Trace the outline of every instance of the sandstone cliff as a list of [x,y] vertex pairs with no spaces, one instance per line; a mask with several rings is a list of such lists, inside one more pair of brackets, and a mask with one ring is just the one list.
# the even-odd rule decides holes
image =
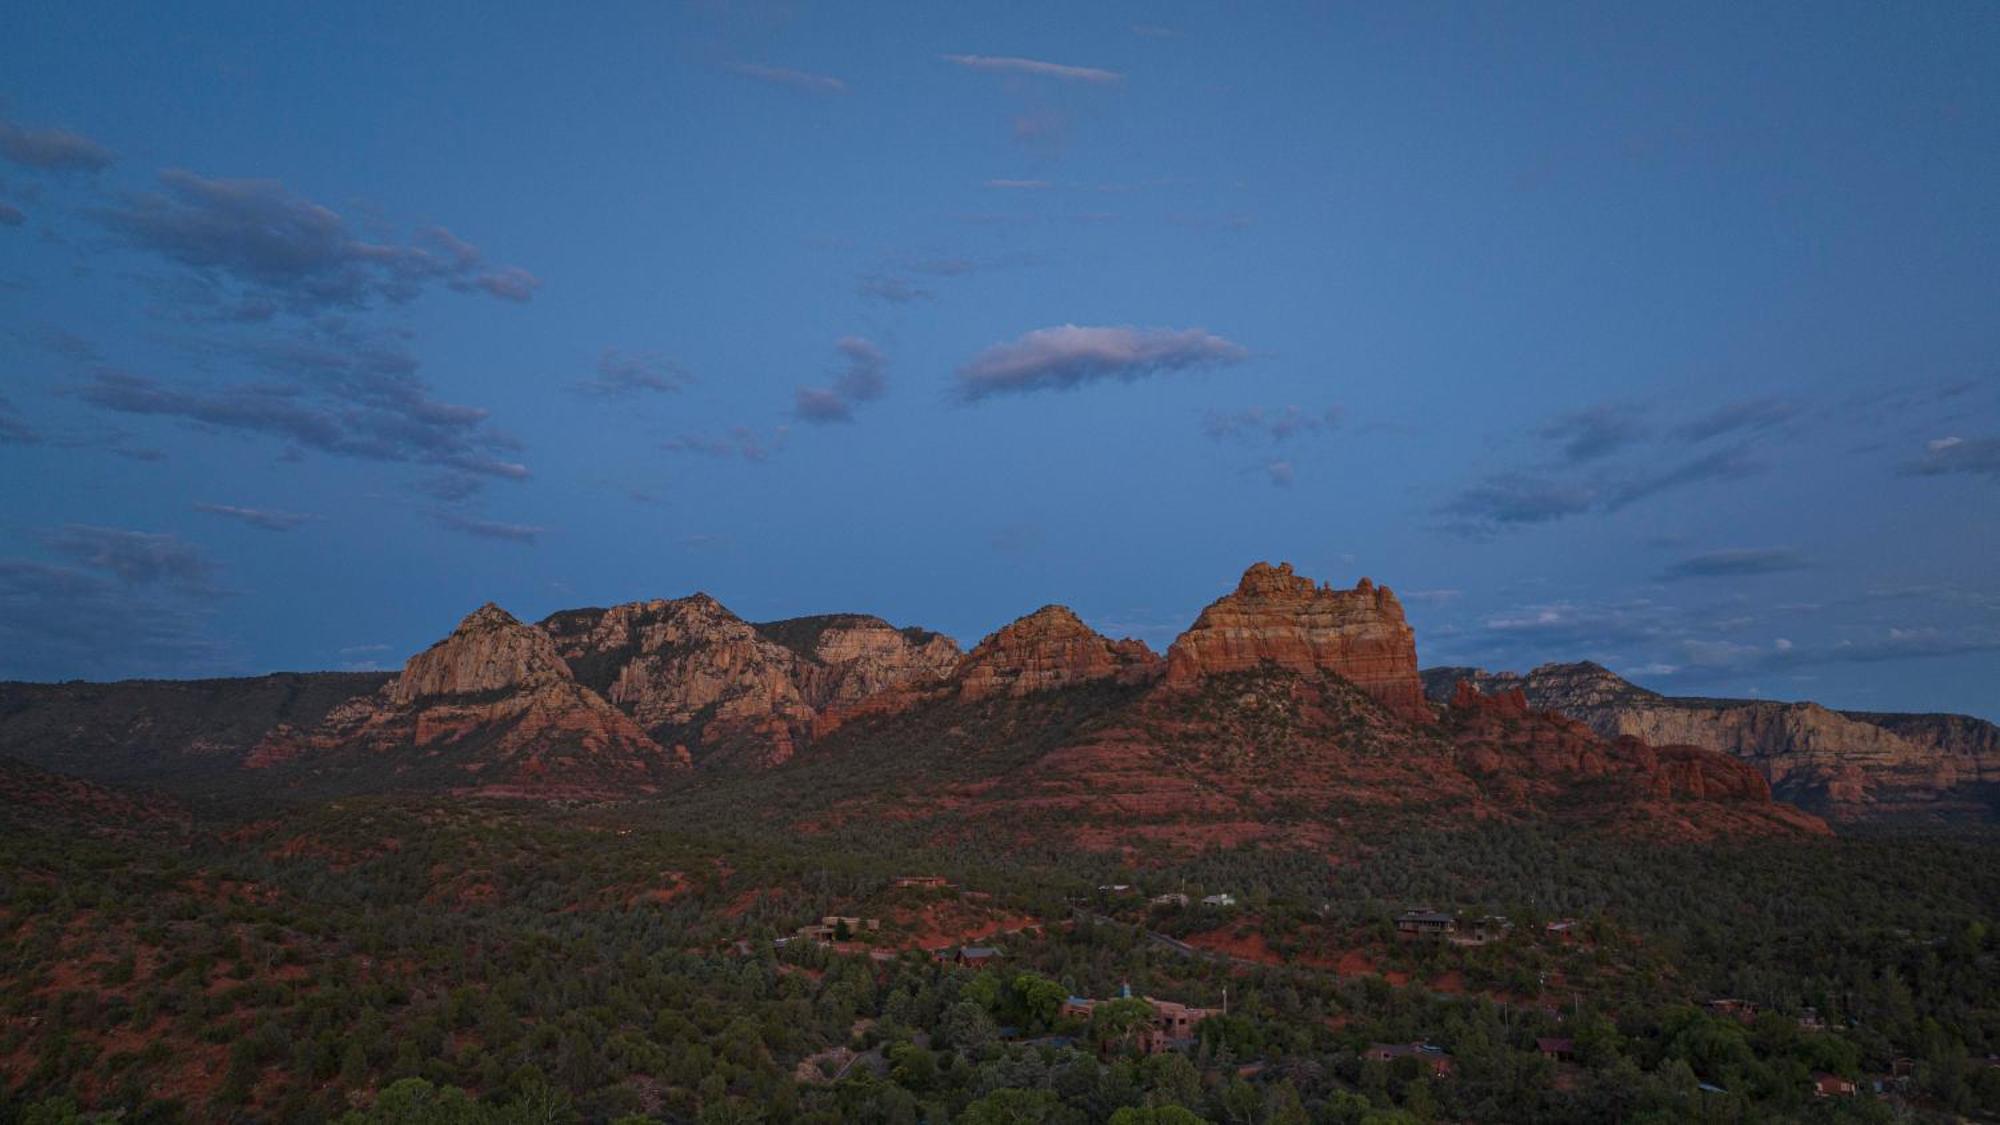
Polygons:
[[1101,680],[1132,684],[1154,679],[1163,668],[1162,659],[1138,640],[1113,641],[1091,629],[1066,607],[1050,605],[1019,619],[988,636],[966,656],[954,674],[959,696],[970,701],[999,695],[1013,697]]
[[[1561,801],[1577,778],[1616,779],[1631,786],[1635,806],[1680,799],[1704,802],[1691,813],[1703,822],[1693,827],[1708,833],[1725,834],[1748,821],[1781,823],[1816,835],[1830,832],[1821,820],[1786,804],[1773,804],[1771,786],[1753,766],[1725,754],[1692,745],[1650,742],[1627,733],[1607,737],[1581,722],[1552,710],[1534,708],[1520,688],[1507,688],[1489,696],[1463,679],[1457,685],[1444,718],[1445,729],[1474,773],[1499,780],[1501,791],[1516,800]],[[1676,815],[1672,807],[1647,810],[1655,814]]]
[[815,711],[850,705],[879,692],[935,683],[949,675],[963,656],[956,642],[945,635],[918,628],[898,628],[880,618],[861,614],[833,614],[766,622],[754,626],[760,635],[791,650],[799,660],[794,673],[802,697]]
[[1582,663],[1543,665],[1524,675],[1459,668],[1426,669],[1423,678],[1433,698],[1446,698],[1463,679],[1487,693],[1518,689],[1532,706],[1562,712],[1607,737],[1627,735],[1655,743],[1692,745],[1728,754],[1757,768],[1779,798],[1838,821],[1915,820],[1978,822],[2000,816],[2000,727],[1966,716],[1896,715],[1833,711],[1813,703],[1668,697],[1637,687],[1596,664]]
[[1169,648],[1167,680],[1178,688],[1192,686],[1206,676],[1254,669],[1266,663],[1295,672],[1331,672],[1350,682],[1397,715],[1412,722],[1427,722],[1432,716],[1418,673],[1414,635],[1393,592],[1364,578],[1351,590],[1334,589],[1295,575],[1290,565],[1258,563],[1244,573],[1235,592],[1211,604]]
[[704,593],[684,598],[560,612],[541,623],[582,683],[603,695],[664,744],[688,747],[707,764],[773,765],[792,757],[820,714],[886,691],[937,681],[958,661],[958,647],[948,637],[918,629],[899,629],[878,618],[846,613],[752,625]]
[[814,714],[794,678],[795,654],[761,637],[755,629],[707,594],[627,604],[610,608],[564,611],[541,623],[584,684],[608,699],[661,742],[768,764],[787,759],[794,750],[794,736],[809,725]]
[[589,790],[647,784],[688,766],[687,753],[666,751],[617,708],[577,681],[548,634],[489,604],[468,615],[450,635],[408,661],[402,674],[374,695],[356,699],[333,710],[317,727],[303,731],[281,725],[264,738],[245,763],[252,768],[352,771],[371,755],[394,771],[426,773],[440,783],[458,782],[469,787],[525,787],[549,791]]

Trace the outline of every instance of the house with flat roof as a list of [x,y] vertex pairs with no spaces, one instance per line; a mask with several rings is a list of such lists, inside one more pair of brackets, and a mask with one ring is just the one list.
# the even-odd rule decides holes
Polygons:
[[1430,910],[1417,910],[1404,913],[1397,918],[1396,926],[1399,937],[1445,937],[1457,930],[1456,916],[1450,913]]

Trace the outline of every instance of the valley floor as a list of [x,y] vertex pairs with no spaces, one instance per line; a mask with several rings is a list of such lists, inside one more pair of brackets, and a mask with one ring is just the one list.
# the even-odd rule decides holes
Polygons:
[[[64,1113],[118,1112],[125,1121],[502,1120],[921,1121],[1889,1120],[2000,1112],[2000,843],[1977,837],[1765,841],[1742,846],[1648,845],[1519,823],[1455,831],[1329,828],[1313,846],[1093,853],[851,824],[811,833],[711,812],[713,801],[572,804],[355,797],[256,820],[65,828],[10,818],[0,824],[0,1068],[11,1102],[0,1121],[76,1120]],[[1397,918],[1419,908],[1450,916],[1459,932],[1437,940],[1399,936]]]

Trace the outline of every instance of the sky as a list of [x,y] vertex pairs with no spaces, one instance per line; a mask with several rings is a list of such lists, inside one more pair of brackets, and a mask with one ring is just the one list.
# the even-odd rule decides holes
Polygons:
[[1365,575],[1400,592],[1426,665],[1596,660],[1657,691],[2000,715],[2000,8],[1989,3],[1447,4],[106,4],[80,0],[12,12],[0,53],[0,677],[44,680],[395,667],[488,599],[529,620],[560,608],[709,592],[749,620],[849,610],[946,631],[965,644],[1048,602],[1161,649],[1256,559],[1345,586]]

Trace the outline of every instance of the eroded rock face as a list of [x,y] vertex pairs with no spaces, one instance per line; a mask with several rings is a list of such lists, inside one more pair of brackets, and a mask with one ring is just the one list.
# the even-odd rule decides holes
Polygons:
[[581,790],[644,782],[688,767],[686,751],[667,751],[617,708],[576,680],[549,635],[489,603],[465,618],[451,635],[409,660],[402,674],[374,694],[337,707],[312,731],[275,730],[256,746],[245,765],[257,769],[313,758],[331,767],[351,766],[356,753],[366,758],[415,751],[398,769],[433,768],[466,785],[548,786]]
[[1472,773],[1502,779],[1517,797],[1553,796],[1576,778],[1611,778],[1625,780],[1639,797],[1658,801],[1687,800],[1718,803],[1706,816],[1751,816],[1819,834],[1830,833],[1822,820],[1789,806],[1773,803],[1771,787],[1755,767],[1728,755],[1691,745],[1655,745],[1629,734],[1605,737],[1583,723],[1554,711],[1533,708],[1523,690],[1511,687],[1487,696],[1470,681],[1459,681],[1445,716],[1445,728]]
[[573,678],[547,633],[524,625],[495,604],[488,603],[464,618],[451,635],[408,661],[402,674],[387,686],[388,699],[398,705],[408,705],[426,699],[532,689]]
[[808,738],[818,715],[891,690],[937,682],[958,661],[959,649],[948,637],[918,629],[899,629],[878,618],[845,613],[751,625],[705,593],[689,597],[558,613],[541,623],[582,682],[600,693],[665,745],[689,745],[702,757],[741,765],[768,766],[788,760]]
[[966,656],[954,675],[960,697],[969,700],[1000,696],[1015,697],[1101,680],[1138,684],[1157,677],[1164,666],[1160,657],[1136,639],[1112,640],[1090,628],[1066,607],[1050,605],[1019,619],[988,636]]
[[1393,592],[1364,578],[1351,591],[1331,588],[1294,574],[1290,564],[1258,563],[1245,572],[1236,591],[1211,604],[1169,649],[1167,679],[1172,686],[1192,686],[1206,676],[1254,669],[1267,662],[1294,672],[1330,672],[1343,677],[1406,721],[1424,723],[1433,720],[1418,673],[1414,635]]
[[562,656],[578,671],[578,677],[663,742],[740,749],[753,742],[766,744],[754,755],[768,762],[782,761],[793,753],[793,734],[809,726],[813,714],[793,676],[795,658],[790,651],[761,637],[756,630],[707,594],[697,594],[686,598],[629,603],[608,609],[564,611],[542,622]]
[[1903,820],[1979,821],[1992,819],[2000,805],[2000,728],[1967,716],[1878,714],[1834,711],[1809,702],[1670,698],[1638,687],[1597,664],[1581,662],[1540,666],[1525,675],[1465,669],[1430,669],[1424,675],[1434,699],[1464,678],[1485,691],[1519,690],[1534,707],[1563,712],[1605,737],[1631,736],[1655,745],[1684,744],[1724,753],[1756,768],[1779,797],[1838,821]]
[[790,619],[756,625],[759,634],[792,650],[799,659],[794,673],[803,699],[816,711],[851,705],[880,692],[936,683],[950,674],[963,656],[956,642],[947,636],[917,628],[897,628],[881,618],[857,614],[838,614]]

